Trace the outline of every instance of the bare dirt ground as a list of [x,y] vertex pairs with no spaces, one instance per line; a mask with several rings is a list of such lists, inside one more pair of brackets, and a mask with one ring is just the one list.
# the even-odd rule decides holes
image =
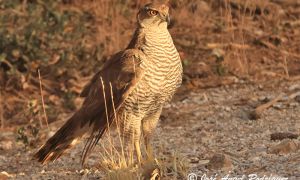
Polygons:
[[[256,174],[261,177],[270,175],[295,179],[300,179],[300,146],[299,139],[276,141],[271,140],[271,133],[286,132],[300,134],[300,105],[299,96],[290,100],[284,95],[283,99],[264,111],[259,119],[251,120],[250,112],[257,106],[264,103],[268,99],[273,99],[281,93],[299,89],[300,81],[291,82],[277,81],[253,85],[243,82],[233,85],[185,93],[182,89],[172,103],[166,106],[153,141],[157,157],[172,156],[175,152],[187,162],[188,172],[198,173],[199,177],[205,174],[209,177],[216,174],[221,177],[229,173],[233,177],[251,174]],[[98,160],[99,150],[98,147],[89,159],[88,166],[89,171],[83,171],[80,162],[80,154],[83,146],[83,142],[58,161],[44,167],[31,159],[32,154],[37,148],[29,148],[25,149],[23,144],[15,143],[16,134],[10,131],[4,131],[0,137],[0,168],[1,174],[0,179],[6,175],[15,179],[98,179],[104,176],[102,172],[94,169]],[[217,154],[223,154],[230,163],[214,162],[209,162],[212,157]],[[278,151],[273,151],[277,144],[289,141]],[[63,121],[52,124],[51,129],[55,130]],[[174,179],[174,176],[165,175],[165,179]]]

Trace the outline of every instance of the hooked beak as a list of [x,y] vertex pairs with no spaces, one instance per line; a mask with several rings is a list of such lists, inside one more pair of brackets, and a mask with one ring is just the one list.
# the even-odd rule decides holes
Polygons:
[[162,21],[165,22],[167,22],[168,26],[170,23],[170,16],[168,14],[164,15],[166,14],[161,14],[160,16]]
[[170,16],[168,14],[166,17],[166,21],[169,26],[170,24]]

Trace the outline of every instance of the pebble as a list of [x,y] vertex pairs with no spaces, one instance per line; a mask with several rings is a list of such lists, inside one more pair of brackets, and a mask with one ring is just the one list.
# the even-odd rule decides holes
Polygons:
[[[292,102],[288,104],[290,108],[291,107],[296,107],[300,104],[297,102]],[[299,97],[299,101],[300,103],[300,99]]]
[[272,106],[276,109],[282,109],[283,108],[283,104],[281,103],[277,103]]
[[231,108],[226,106],[225,108],[224,106],[224,110],[228,112],[232,111],[231,110]]
[[298,150],[299,150],[299,145],[296,141],[287,139],[285,140],[284,140],[280,143],[269,148],[268,153],[273,154],[287,154],[295,152]]
[[261,96],[257,99],[261,102],[267,102],[271,100],[271,98],[270,97],[262,96]]
[[298,84],[293,84],[295,85],[291,85],[289,88],[289,91],[293,91],[299,89],[300,89],[300,85]]
[[259,146],[258,146],[254,148],[251,152],[256,153],[261,153],[266,151],[268,149],[263,145]]
[[4,140],[0,142],[0,149],[7,150],[11,150],[13,146],[13,145],[12,141],[8,140]]
[[295,99],[299,104],[300,102],[300,95],[299,95],[295,97]]
[[193,157],[190,159],[190,163],[195,164],[199,163],[200,159],[197,157]]
[[218,170],[222,170],[229,171],[233,169],[232,161],[231,160],[227,155],[221,154],[214,154],[213,157],[212,157],[207,165],[208,170],[209,169]]
[[89,173],[91,172],[87,169],[82,169],[79,171],[76,172],[80,174],[80,175],[84,175]]
[[261,159],[261,157],[256,157],[258,156],[251,158],[250,160],[254,162],[260,161]]

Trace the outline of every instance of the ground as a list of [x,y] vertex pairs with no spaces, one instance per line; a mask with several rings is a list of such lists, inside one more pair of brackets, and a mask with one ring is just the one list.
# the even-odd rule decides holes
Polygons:
[[[300,162],[299,139],[291,141],[298,144],[298,149],[289,151],[285,154],[270,153],[271,149],[281,141],[274,141],[270,139],[272,133],[287,132],[299,134],[300,125],[299,121],[300,113],[300,102],[295,99],[280,101],[264,111],[259,119],[251,120],[249,114],[258,104],[263,104],[265,99],[273,99],[281,93],[286,93],[292,89],[299,88],[300,80],[291,82],[277,81],[253,85],[242,82],[237,84],[185,93],[181,91],[170,104],[166,106],[161,117],[161,121],[153,141],[157,157],[171,156],[177,153],[187,164],[187,173],[197,173],[199,177],[205,174],[209,177],[217,173],[219,178],[229,172],[231,176],[256,174],[262,177],[271,175],[296,179],[300,178]],[[61,159],[44,167],[32,160],[32,153],[37,150],[34,148],[24,149],[24,145],[15,142],[15,134],[10,131],[3,131],[1,135],[0,158],[1,171],[5,171],[10,176],[17,179],[80,179],[84,178],[95,179],[103,177],[103,172],[94,169],[99,160],[100,148],[96,148],[88,162],[88,171],[83,171],[80,162],[80,154],[84,143],[80,144],[68,154]],[[211,157],[216,154],[223,154],[231,161],[232,165],[221,167],[224,169],[209,169],[207,165]],[[55,130],[62,122],[51,125],[51,130]],[[173,178],[172,174],[165,174],[164,179]],[[5,147],[3,142],[10,145]]]

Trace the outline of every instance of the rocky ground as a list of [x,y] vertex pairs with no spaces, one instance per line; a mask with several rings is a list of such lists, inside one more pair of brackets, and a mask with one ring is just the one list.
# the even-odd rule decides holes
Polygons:
[[[186,165],[185,177],[177,175],[177,179],[185,179],[189,173],[194,173],[201,177],[230,177],[240,177],[255,174],[259,177],[278,177],[296,179],[300,179],[300,143],[299,139],[300,129],[300,98],[299,94],[300,88],[299,81],[276,81],[260,84],[254,84],[241,82],[233,85],[185,92],[181,90],[171,104],[167,105],[161,117],[161,122],[156,132],[153,142],[158,158],[177,154]],[[10,178],[15,179],[101,179],[105,174],[95,166],[99,160],[100,147],[96,149],[89,159],[86,171],[80,166],[80,154],[84,143],[80,144],[69,153],[59,160],[47,166],[42,166],[36,162],[31,160],[32,154],[37,148],[24,148],[23,143],[16,143],[16,132],[8,129],[0,133],[0,179]],[[272,100],[282,93],[282,98],[261,113],[259,118],[255,118],[250,114],[255,108]],[[63,121],[50,124],[51,130],[55,130]],[[166,173],[163,179],[176,179],[176,177]],[[292,133],[286,135],[271,135],[275,133]],[[282,140],[273,140],[282,138],[281,136],[288,137]],[[40,142],[46,139],[41,135]]]

